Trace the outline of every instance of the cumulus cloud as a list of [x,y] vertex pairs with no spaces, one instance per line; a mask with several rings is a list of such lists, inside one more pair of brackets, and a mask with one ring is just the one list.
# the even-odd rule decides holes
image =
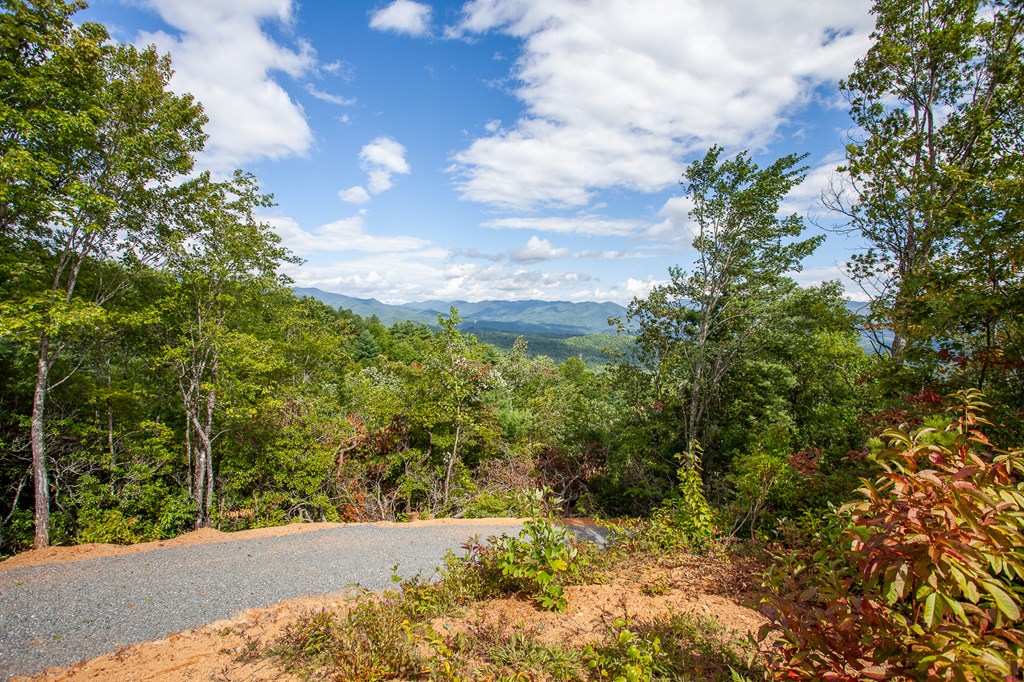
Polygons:
[[522,40],[524,48],[512,74],[521,84],[515,92],[526,110],[519,120],[476,140],[453,157],[457,188],[465,199],[513,209],[586,206],[598,190],[613,188],[651,192],[663,189],[678,179],[683,156],[716,142],[732,148],[764,145],[800,107],[810,102],[816,89],[843,76],[867,47],[872,26],[868,0],[839,3],[808,3],[803,0],[712,2],[705,0],[645,0],[641,12],[635,0],[474,0],[465,4],[461,21],[446,31],[449,37],[466,37],[494,31]]
[[348,203],[357,204],[362,204],[367,202],[371,199],[370,195],[364,187],[360,186],[354,186],[347,189],[339,191],[338,194],[339,198]]
[[548,240],[539,238],[536,236],[531,236],[526,246],[515,250],[510,253],[510,259],[518,263],[527,264],[542,262],[567,257],[571,254],[567,248],[557,248]]
[[581,282],[588,282],[592,279],[590,275],[577,272],[555,272],[531,270],[520,266],[486,265],[467,263],[451,263],[442,271],[443,281],[436,293],[437,298],[448,299],[477,300],[492,299],[519,300],[565,298],[566,293]]
[[314,287],[358,297],[374,297],[386,303],[403,303],[416,300],[434,299],[451,300],[480,300],[489,299],[520,300],[533,299],[588,300],[586,293],[593,280],[588,274],[576,272],[542,272],[528,269],[519,265],[456,263],[447,259],[447,253],[441,249],[427,247],[416,251],[375,253],[348,259],[338,259],[323,265],[286,266],[283,271],[300,286]]
[[370,27],[379,30],[388,31],[415,36],[429,35],[432,9],[429,5],[409,0],[396,0],[387,6],[372,13],[370,20]]
[[386,137],[378,137],[363,147],[360,152],[359,157],[360,166],[368,175],[369,193],[378,194],[392,188],[392,176],[396,174],[408,174],[411,169],[405,158],[405,147],[392,138]]
[[628,278],[624,281],[616,283],[609,287],[597,286],[577,289],[568,300],[581,301],[612,301],[626,306],[635,298],[645,298],[655,286],[667,283],[667,280],[659,280],[651,276],[642,279]]
[[695,232],[695,227],[689,213],[693,210],[694,205],[691,198],[686,196],[676,196],[668,199],[657,214],[665,219],[661,222],[652,226],[644,232],[644,237],[653,240],[672,244],[677,248],[684,248],[692,243]]
[[839,280],[843,286],[845,297],[851,301],[866,302],[871,298],[867,292],[857,286],[849,276],[847,272],[842,266],[836,264],[829,266],[821,266],[804,268],[799,271],[790,272],[785,274],[801,286],[806,287],[818,286],[824,282]]
[[[284,245],[300,256],[330,252],[352,251],[367,253],[388,253],[395,254],[412,252],[423,249],[431,243],[427,240],[408,236],[376,236],[368,233],[365,228],[365,212],[354,216],[330,222],[307,231],[290,217],[276,216],[265,218],[281,237]],[[437,253],[445,253],[439,249]]]
[[479,260],[487,260],[493,262],[511,262],[523,265],[539,263],[557,259],[609,260],[633,259],[650,257],[654,254],[642,251],[606,250],[584,250],[575,252],[563,247],[556,247],[548,240],[533,235],[525,246],[500,253],[486,253],[476,248],[460,249],[451,249],[450,256],[453,260],[462,257]]
[[288,26],[293,22],[293,0],[236,0],[212,3],[207,0],[143,0],[178,32],[174,35],[163,31],[140,34],[135,41],[141,44],[155,44],[159,50],[173,54],[175,72],[170,85],[176,92],[189,92],[203,103],[209,122],[205,128],[210,137],[201,163],[215,169],[224,170],[262,159],[275,159],[306,154],[312,145],[313,136],[302,109],[274,79],[274,74],[279,73],[295,78],[303,77],[315,68],[315,53],[310,45],[302,41],[291,47],[275,42],[261,27],[268,22]]
[[433,293],[441,286],[438,265],[443,262],[444,251],[435,249],[426,249],[421,252],[371,254],[355,258],[333,260],[320,265],[284,268],[285,273],[295,281],[298,286],[316,287],[325,290],[358,297],[376,298],[386,303],[401,303],[433,297]]
[[821,218],[830,217],[821,202],[822,194],[828,194],[834,187],[837,192],[843,187],[844,178],[837,170],[843,163],[845,158],[842,152],[837,151],[828,155],[810,169],[803,181],[791,190],[780,205],[779,215],[789,215],[795,213],[801,216],[805,216],[816,222]]

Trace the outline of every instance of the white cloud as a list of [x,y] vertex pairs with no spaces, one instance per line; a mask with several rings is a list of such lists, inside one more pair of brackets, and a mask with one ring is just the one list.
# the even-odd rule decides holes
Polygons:
[[843,185],[843,176],[837,172],[837,168],[844,163],[845,157],[841,151],[836,151],[825,156],[817,165],[810,169],[802,182],[791,190],[780,205],[779,215],[795,214],[809,218],[813,222],[824,220],[834,220],[835,216],[825,209],[821,201],[822,195],[834,187],[838,191]]
[[379,30],[388,31],[415,36],[421,36],[429,33],[432,12],[432,8],[428,5],[410,0],[396,0],[383,8],[374,12],[371,16],[369,27]]
[[302,109],[274,79],[273,73],[282,73],[295,78],[302,77],[315,68],[315,53],[308,43],[301,41],[293,48],[276,42],[261,29],[267,21],[291,26],[293,7],[292,0],[234,0],[226,2],[210,2],[206,0],[145,0],[146,4],[156,10],[164,21],[180,32],[174,36],[165,32],[141,33],[135,41],[141,44],[155,44],[160,51],[172,53],[175,71],[170,85],[176,92],[189,92],[202,102],[209,119],[206,129],[210,137],[201,163],[214,169],[224,170],[262,159],[278,159],[307,153],[312,144],[313,136]]
[[339,198],[348,203],[357,204],[367,203],[371,198],[370,195],[364,187],[360,186],[353,186],[338,193]]
[[870,300],[868,293],[858,287],[849,276],[845,269],[838,265],[804,268],[798,272],[790,272],[785,274],[801,286],[806,287],[818,286],[824,282],[838,280],[842,283],[845,297],[853,301],[866,302]]
[[319,90],[311,84],[307,84],[306,88],[307,92],[315,98],[326,102],[340,106],[350,106],[356,103],[356,98],[346,98]]
[[501,218],[485,221],[481,226],[494,229],[522,229],[565,234],[578,234],[588,236],[607,236],[622,237],[635,235],[650,225],[646,222],[630,219],[615,219],[589,215],[580,216],[520,217]]
[[673,244],[677,248],[684,248],[690,245],[695,235],[695,230],[693,222],[689,215],[694,207],[692,199],[686,196],[676,196],[668,199],[658,213],[659,216],[663,216],[665,220],[653,226],[644,233],[645,238]]
[[351,64],[342,60],[335,60],[335,61],[319,66],[322,71],[332,75],[338,77],[347,82],[353,81],[355,74],[355,69]]
[[526,111],[517,122],[476,140],[454,157],[457,186],[464,199],[521,210],[542,206],[575,207],[588,205],[597,190],[615,187],[646,192],[661,190],[678,180],[683,156],[716,142],[731,148],[764,145],[793,113],[812,100],[816,87],[844,76],[867,47],[872,24],[867,0],[838,3],[809,3],[804,0],[713,2],[701,0],[515,0],[474,0],[464,5],[461,23],[446,32],[451,37],[497,31],[523,40],[524,48],[513,75],[522,83],[516,92]]
[[528,264],[541,262],[568,257],[570,253],[568,249],[564,248],[556,248],[549,240],[541,239],[536,236],[531,236],[526,246],[510,252],[509,256],[512,261],[524,264]]
[[293,279],[298,286],[307,286],[358,297],[374,297],[386,303],[401,303],[433,297],[433,293],[440,287],[439,264],[443,263],[444,252],[437,253],[433,250],[427,249],[420,253],[394,253],[372,254],[364,257],[332,261],[325,264],[285,268],[285,273]]
[[595,250],[585,250],[574,254],[575,258],[583,259],[602,260],[616,260],[629,259],[650,258],[655,254],[639,251],[617,251]]
[[506,300],[545,299],[591,300],[583,294],[574,294],[593,281],[588,274],[576,272],[542,272],[515,265],[485,265],[450,262],[444,249],[424,248],[420,250],[397,253],[380,253],[318,265],[288,266],[283,269],[299,286],[308,286],[359,297],[373,297],[387,303],[401,303],[424,299],[465,300],[501,299]]
[[[292,218],[284,216],[273,216],[264,218],[282,238],[284,246],[301,256],[331,252],[353,251],[367,253],[385,253],[398,254],[422,250],[430,244],[428,240],[407,236],[375,236],[366,232],[364,212],[357,215],[325,224],[311,230],[304,229]],[[447,254],[442,250],[436,250],[441,254]]]
[[377,194],[392,188],[392,175],[397,174],[408,174],[411,170],[409,165],[405,158],[405,147],[390,137],[378,137],[363,147],[360,151],[359,158],[361,168],[368,173],[370,193]]
[[517,266],[493,265],[484,265],[468,263],[451,263],[443,270],[443,283],[435,293],[438,298],[447,299],[477,300],[492,299],[515,300],[564,298],[569,288],[592,279],[588,274],[573,272],[544,272]]
[[573,252],[566,248],[556,247],[548,240],[532,236],[526,246],[500,253],[488,253],[475,248],[450,250],[451,259],[463,257],[494,262],[512,262],[520,264],[533,264],[558,259],[568,258],[590,260],[614,260],[648,258],[655,254],[643,251],[597,250],[587,250]]
[[653,287],[667,282],[667,280],[659,280],[649,276],[643,279],[630,278],[606,288],[599,286],[591,288],[580,289],[574,292],[570,299],[576,301],[612,301],[626,306],[635,298],[646,298]]

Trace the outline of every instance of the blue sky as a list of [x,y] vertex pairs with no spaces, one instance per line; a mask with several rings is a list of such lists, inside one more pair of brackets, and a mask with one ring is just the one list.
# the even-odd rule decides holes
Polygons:
[[[300,285],[393,303],[427,299],[630,300],[666,278],[669,265],[687,266],[694,257],[685,201],[678,184],[685,166],[717,142],[731,152],[749,148],[761,164],[791,152],[808,152],[809,178],[787,199],[786,210],[829,220],[814,203],[838,161],[850,123],[837,84],[869,46],[870,4],[864,0],[480,0],[468,2],[319,0],[94,0],[78,18],[103,22],[118,41],[155,45],[172,55],[176,73],[171,87],[202,100],[210,120],[202,168],[225,174],[237,166],[254,172],[279,205],[262,215],[306,263],[286,271]],[[833,234],[796,279],[807,284],[837,278],[857,243]]]

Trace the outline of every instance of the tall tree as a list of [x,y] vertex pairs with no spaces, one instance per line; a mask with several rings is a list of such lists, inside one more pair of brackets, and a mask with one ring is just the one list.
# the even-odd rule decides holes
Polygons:
[[102,316],[104,307],[124,285],[124,277],[96,278],[89,292],[78,291],[79,275],[88,263],[117,258],[126,266],[115,272],[127,273],[158,258],[159,237],[174,179],[192,169],[193,156],[204,144],[202,109],[188,96],[176,96],[169,91],[170,61],[153,50],[110,44],[105,29],[92,23],[74,27],[69,17],[85,4],[46,0],[35,2],[3,0],[0,67],[3,73],[0,146],[0,224],[13,232],[5,236],[16,249],[29,243],[52,255],[52,268],[38,289],[5,315],[5,327],[34,335],[39,350],[31,420],[31,438],[35,500],[35,546],[49,545],[49,488],[46,449],[45,404],[54,364],[78,329]]
[[749,352],[759,330],[773,323],[774,300],[792,284],[784,273],[800,269],[800,263],[821,242],[821,237],[797,240],[804,227],[802,219],[794,214],[781,219],[777,216],[782,198],[802,179],[805,169],[797,166],[803,157],[795,155],[784,156],[762,170],[744,152],[731,159],[721,159],[723,150],[716,146],[701,160],[690,165],[685,174],[685,195],[694,203],[690,214],[696,233],[694,244],[698,254],[692,273],[677,267],[670,269],[671,282],[654,288],[646,299],[635,299],[629,307],[629,318],[638,324],[638,350],[655,375],[655,401],[678,400],[681,407],[686,452],[695,457],[697,442],[707,439],[708,413],[718,397],[718,389],[726,373],[743,354]]
[[1021,118],[1020,79],[1021,40],[1024,21],[1019,0],[876,0],[872,10],[876,20],[872,46],[841,86],[849,99],[856,135],[847,146],[845,180],[826,192],[825,203],[849,220],[842,229],[864,237],[869,247],[850,262],[850,272],[872,297],[871,317],[875,327],[889,332],[878,337],[880,347],[899,362],[906,358],[908,341],[920,340],[915,318],[926,286],[922,273],[958,240],[954,234],[964,223],[952,211],[993,168],[990,161],[1012,150],[992,148],[994,136],[1016,148],[1012,153],[1019,155],[1020,141],[1007,131],[1005,123]]
[[206,174],[187,184],[182,190],[187,202],[169,248],[167,267],[175,282],[161,306],[170,333],[164,356],[175,371],[186,422],[185,437],[190,473],[191,491],[197,512],[196,527],[208,526],[214,490],[214,462],[215,420],[223,388],[233,369],[225,360],[234,350],[240,358],[246,353],[244,335],[231,318],[259,305],[261,299],[282,289],[288,280],[276,272],[283,262],[296,262],[280,244],[280,238],[254,215],[258,208],[272,205],[271,196],[262,194],[254,177],[237,170],[231,182],[213,182]]
[[465,335],[460,332],[461,317],[453,305],[446,320],[442,314],[437,315],[441,330],[435,338],[434,356],[437,360],[434,375],[441,393],[438,405],[450,427],[450,433],[441,434],[439,439],[444,449],[442,470],[443,476],[440,501],[443,508],[447,508],[450,501],[454,473],[465,457],[459,448],[465,448],[465,442],[474,436],[479,420],[475,413],[480,397],[482,379],[479,366],[469,359],[469,348],[476,346],[476,338],[472,335]]

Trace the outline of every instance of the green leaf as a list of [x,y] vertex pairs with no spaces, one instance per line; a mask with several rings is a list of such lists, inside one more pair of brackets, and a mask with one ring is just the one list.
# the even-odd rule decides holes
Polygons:
[[929,630],[934,630],[938,623],[941,615],[941,606],[938,605],[937,597],[937,593],[933,592],[925,600],[922,617],[925,625]]
[[945,607],[956,615],[961,622],[965,624],[970,624],[963,608],[959,601],[945,595],[940,595],[945,604]]
[[978,650],[977,654],[980,659],[988,663],[1002,674],[1008,678],[1012,676],[1013,672],[1011,667],[1007,661],[1000,655],[991,649],[986,648]]
[[1019,608],[1014,599],[997,583],[991,580],[983,580],[982,584],[985,589],[992,597],[997,609],[1005,615],[1012,621],[1017,622],[1021,617],[1021,613]]
[[892,579],[889,583],[885,597],[888,604],[893,605],[897,601],[905,597],[909,593],[910,586],[907,580],[910,568],[910,563],[903,563],[898,566]]

